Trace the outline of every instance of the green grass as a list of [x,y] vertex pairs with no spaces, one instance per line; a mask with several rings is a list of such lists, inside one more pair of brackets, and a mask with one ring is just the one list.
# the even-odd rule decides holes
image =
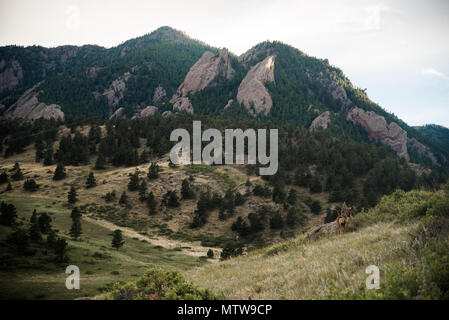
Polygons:
[[[71,224],[70,209],[64,204],[50,202],[46,199],[29,197],[25,198],[18,198],[1,196],[0,201],[12,202],[16,207],[18,212],[19,220],[24,223],[23,227],[27,227],[29,219],[34,208],[39,212],[48,212],[52,219],[52,227],[59,230],[59,235],[67,239],[70,249],[68,253],[70,259],[69,263],[55,264],[50,257],[39,253],[32,257],[19,257],[24,262],[13,270],[0,269],[0,299],[73,299],[86,296],[94,296],[100,294],[102,289],[109,287],[114,282],[125,282],[137,279],[146,270],[153,267],[159,267],[172,270],[186,270],[202,264],[203,260],[183,254],[176,250],[169,250],[162,248],[155,248],[152,244],[131,238],[124,237],[125,245],[117,251],[111,247],[111,231],[103,227],[82,220],[83,235],[79,241],[71,240],[68,233]],[[65,286],[65,267],[70,264],[77,265],[81,272],[80,290],[67,290]],[[0,240],[4,240],[13,229],[5,227],[0,228]],[[1,246],[0,255],[4,255],[5,247]]]
[[184,167],[183,165],[183,170],[190,174],[202,174],[206,176],[208,176],[219,182],[226,184],[229,188],[235,188],[236,184],[226,171],[225,173],[219,171],[217,166],[205,165],[185,165]]

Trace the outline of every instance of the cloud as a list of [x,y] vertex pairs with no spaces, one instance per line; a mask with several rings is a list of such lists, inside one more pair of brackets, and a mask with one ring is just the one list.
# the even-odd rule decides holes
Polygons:
[[447,80],[449,80],[449,77],[445,74],[444,73],[439,71],[434,68],[430,67],[426,68],[423,68],[421,71],[422,74],[425,75],[433,76],[441,78]]

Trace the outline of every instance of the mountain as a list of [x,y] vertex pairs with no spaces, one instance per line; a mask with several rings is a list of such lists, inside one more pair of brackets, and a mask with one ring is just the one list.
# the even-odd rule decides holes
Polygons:
[[[204,115],[236,117],[242,116],[280,124],[289,123],[316,130],[321,128],[328,129],[335,134],[348,136],[359,141],[372,141],[386,146],[407,161],[422,163],[437,168],[444,169],[448,167],[449,150],[420,130],[411,127],[370,100],[364,91],[354,86],[341,70],[329,64],[328,60],[311,57],[293,47],[277,41],[260,43],[238,57],[223,48],[219,50],[169,27],[161,27],[153,32],[109,49],[96,46],[46,48],[9,46],[0,49],[0,111],[8,117],[39,118],[62,118],[66,115],[82,115],[107,120],[111,115],[132,117],[158,113],[165,114],[183,112]],[[440,131],[443,137],[447,137],[447,132]]]
[[449,129],[445,127],[434,124],[427,124],[429,125],[422,126],[418,126],[414,127],[414,128],[433,141],[438,144],[447,151],[449,151]]

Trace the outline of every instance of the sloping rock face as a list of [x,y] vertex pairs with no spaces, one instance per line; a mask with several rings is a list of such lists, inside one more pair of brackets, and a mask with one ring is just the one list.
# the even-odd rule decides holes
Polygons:
[[309,79],[317,81],[332,95],[333,99],[340,101],[341,105],[344,107],[348,107],[352,102],[348,97],[346,91],[342,85],[335,81],[330,79],[325,78],[323,74],[321,72],[316,76],[311,76],[310,72],[306,71],[306,73]]
[[220,50],[218,54],[215,54],[209,51],[205,52],[201,58],[191,67],[183,82],[179,87],[176,94],[172,98],[170,101],[173,105],[173,109],[177,111],[185,111],[193,114],[193,107],[187,96],[189,94],[193,94],[206,88],[207,87],[215,85],[218,78],[231,79],[235,73],[235,71],[232,67],[228,50],[225,48]]
[[139,112],[139,117],[146,117],[151,116],[157,113],[158,112],[158,108],[154,106],[148,106]]
[[166,98],[166,91],[163,87],[159,85],[154,91],[152,100],[154,104],[165,100]]
[[330,113],[331,112],[327,111],[321,114],[313,120],[309,128],[312,131],[319,128],[327,129],[330,122],[331,121],[330,117]]
[[127,72],[115,80],[111,83],[110,87],[103,92],[103,95],[106,96],[109,105],[116,106],[123,97],[124,96],[124,92],[126,89],[126,82],[131,76],[131,72]]
[[320,236],[325,235],[329,235],[337,233],[338,229],[336,221],[333,221],[326,224],[324,224],[313,229],[307,234],[306,239],[311,240],[317,240]]
[[260,61],[260,57],[266,57],[274,54],[273,47],[272,49],[272,45],[270,42],[266,41],[259,44],[250,49],[238,57],[238,60],[244,67],[249,68],[256,63],[253,63],[259,61]]
[[0,62],[0,93],[1,93],[7,90],[11,90],[17,87],[19,83],[23,78],[23,71],[19,61],[14,59],[7,63],[3,58]]
[[433,165],[437,165],[438,166],[440,165],[438,161],[435,156],[428,147],[424,145],[414,138],[409,138],[407,141],[409,150],[412,151],[412,150],[416,152],[420,155],[426,157],[430,159]]
[[375,112],[365,110],[358,108],[353,108],[348,113],[347,119],[354,123],[358,123],[366,129],[370,138],[380,142],[392,148],[399,156],[409,160],[409,156],[407,150],[407,133],[399,125],[392,121],[388,126],[384,117],[376,114]]
[[40,83],[24,92],[22,96],[12,105],[5,111],[4,115],[7,117],[15,118],[14,117],[27,119],[32,120],[40,118],[51,119],[51,118],[58,119],[64,119],[64,114],[62,111],[60,106],[55,104],[46,105],[45,103],[39,101],[37,97],[39,93],[38,88],[40,85]]
[[117,109],[110,117],[110,119],[117,118],[124,118],[125,116],[125,108],[123,107],[121,107]]
[[274,82],[274,68],[275,56],[268,56],[262,61],[253,66],[240,84],[237,95],[238,102],[244,105],[250,114],[256,115],[260,113],[266,115],[270,112],[272,105],[272,100],[270,95],[264,84],[267,82]]

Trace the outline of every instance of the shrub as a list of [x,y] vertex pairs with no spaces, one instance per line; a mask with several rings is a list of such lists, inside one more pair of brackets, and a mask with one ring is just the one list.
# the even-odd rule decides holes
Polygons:
[[198,289],[193,283],[186,281],[182,274],[177,271],[165,271],[161,269],[153,268],[149,270],[135,282],[131,282],[121,285],[118,283],[114,284],[112,290],[106,298],[118,300],[205,300],[214,300],[220,298],[207,289]]

